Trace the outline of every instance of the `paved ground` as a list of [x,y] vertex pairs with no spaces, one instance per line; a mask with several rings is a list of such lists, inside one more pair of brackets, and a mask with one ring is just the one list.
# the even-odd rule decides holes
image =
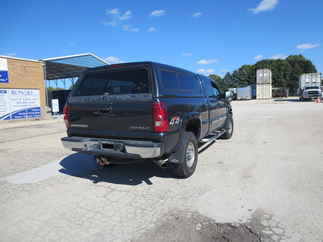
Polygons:
[[[248,241],[258,241],[260,235],[263,241],[323,241],[323,104],[302,103],[290,101],[264,102],[248,101],[250,102],[234,102],[235,133],[232,140],[226,141],[221,140],[200,155],[197,170],[193,177],[185,180],[172,179],[167,172],[158,168],[151,164],[144,164],[112,167],[101,171],[96,170],[94,159],[90,156],[74,154],[62,148],[59,140],[64,134],[63,123],[41,123],[35,126],[0,129],[0,241],[164,241],[226,241],[227,237],[235,241],[243,241],[241,234],[249,232],[253,237]],[[220,231],[224,236],[218,237]]]

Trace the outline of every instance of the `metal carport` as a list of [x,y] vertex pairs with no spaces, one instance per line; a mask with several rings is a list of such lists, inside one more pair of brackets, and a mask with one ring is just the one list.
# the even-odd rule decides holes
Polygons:
[[92,53],[81,53],[83,54],[78,54],[66,56],[56,57],[43,59],[39,60],[44,63],[44,75],[46,90],[46,102],[47,106],[51,106],[51,98],[48,92],[49,87],[60,88],[64,90],[68,90],[75,82],[81,73],[88,68],[91,68],[110,64],[108,62]]

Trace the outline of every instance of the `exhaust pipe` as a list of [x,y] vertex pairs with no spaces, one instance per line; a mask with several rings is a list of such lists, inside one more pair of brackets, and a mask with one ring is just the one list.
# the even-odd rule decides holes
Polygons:
[[162,168],[166,168],[166,167],[168,160],[169,159],[165,159],[163,160],[154,160],[153,162],[157,165]]

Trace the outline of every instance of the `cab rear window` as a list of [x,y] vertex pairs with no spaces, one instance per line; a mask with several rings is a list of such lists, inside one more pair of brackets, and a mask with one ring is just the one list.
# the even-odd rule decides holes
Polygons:
[[170,71],[161,69],[160,72],[159,84],[160,86],[160,94],[163,95],[171,95],[171,96],[175,95],[185,96],[200,97],[202,94],[202,92],[199,80],[192,73],[183,71]]
[[136,70],[118,71],[106,72],[90,73],[83,77],[76,89],[73,91],[72,96],[82,96],[105,95],[111,95],[134,94],[138,94],[149,93],[149,83],[148,74],[147,70]]

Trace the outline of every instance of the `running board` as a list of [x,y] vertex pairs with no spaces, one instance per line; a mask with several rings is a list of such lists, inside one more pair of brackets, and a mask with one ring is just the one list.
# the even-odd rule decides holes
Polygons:
[[200,142],[203,143],[198,149],[198,153],[201,153],[202,152],[212,144],[220,137],[225,133],[225,130],[220,130],[222,131],[218,131],[202,139]]
[[221,130],[211,134],[212,135],[207,136],[202,139],[201,140],[202,143],[206,143],[211,142],[217,139],[222,136],[225,132],[225,130]]

